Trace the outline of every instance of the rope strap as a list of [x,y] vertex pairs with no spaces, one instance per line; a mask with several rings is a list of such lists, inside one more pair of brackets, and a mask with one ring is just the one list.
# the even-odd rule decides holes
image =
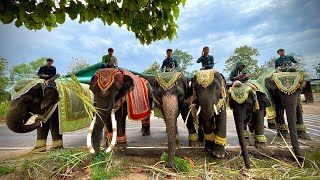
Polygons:
[[286,124],[278,124],[276,125],[278,130],[288,130],[288,125]]
[[194,141],[192,142],[197,141],[199,140],[198,134],[196,133],[192,134],[189,134],[189,141]]
[[46,146],[46,140],[45,139],[43,140],[36,140],[36,144],[35,147],[37,148]]
[[305,132],[306,130],[306,128],[304,124],[296,124],[297,131],[300,131]]

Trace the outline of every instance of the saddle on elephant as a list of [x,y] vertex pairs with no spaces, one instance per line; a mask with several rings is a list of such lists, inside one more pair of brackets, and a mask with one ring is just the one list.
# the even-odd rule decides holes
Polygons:
[[242,104],[248,99],[250,91],[251,92],[252,92],[254,96],[255,104],[255,109],[258,110],[260,109],[259,104],[256,93],[250,86],[246,85],[240,83],[238,86],[234,86],[230,87],[228,91],[230,95],[230,98],[237,102],[238,104]]
[[[81,99],[78,97],[74,91],[63,85],[62,80],[55,80],[56,89],[59,95],[59,100],[57,104],[53,105],[47,110],[45,114],[42,115],[44,118],[43,124],[47,121],[56,109],[58,108],[59,118],[59,132],[60,134],[77,131],[85,128],[89,126],[92,120],[88,114]],[[44,91],[47,85],[43,79],[35,78],[26,78],[28,79],[23,79],[17,82],[14,86],[11,92],[12,96],[12,100],[16,99],[27,93],[31,88],[41,84],[44,94]],[[89,86],[85,84],[81,84],[82,89],[84,94],[92,99],[92,105],[93,103],[93,93],[89,90]],[[40,115],[35,115],[30,118],[26,124],[29,124],[35,119],[34,116],[38,116]]]
[[126,75],[130,76],[133,79],[134,87],[131,91],[126,94],[125,98],[127,103],[128,111],[128,119],[135,120],[141,120],[145,119],[150,116],[151,112],[151,111],[148,99],[147,84],[147,80],[141,78],[126,70],[120,70],[112,68],[108,68],[104,69],[101,69],[95,73],[98,78],[97,82],[101,90],[106,91],[110,88],[110,87],[115,81],[121,84],[123,83],[123,76]]

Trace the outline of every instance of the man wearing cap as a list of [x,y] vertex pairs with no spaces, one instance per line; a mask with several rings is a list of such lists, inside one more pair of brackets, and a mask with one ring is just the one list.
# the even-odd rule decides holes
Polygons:
[[198,57],[197,63],[201,63],[200,62],[202,63],[202,67],[201,70],[204,69],[212,69],[214,65],[214,60],[213,56],[209,55],[209,48],[210,47],[206,46],[204,47],[203,48],[202,55],[199,59]]
[[[293,58],[295,57],[290,56],[286,56],[285,54],[285,50],[284,49],[280,49],[276,52],[278,53],[280,57],[275,61],[275,68],[277,72],[289,72],[296,71],[297,65],[297,61]],[[291,64],[294,63],[293,65]]]
[[114,51],[113,48],[108,48],[108,54],[103,56],[102,59],[102,61],[103,65],[102,63],[101,68],[118,68],[118,62],[116,57],[114,56],[113,55]]
[[167,49],[166,54],[167,52],[167,58],[165,59],[164,60],[161,67],[161,72],[167,71],[178,70],[179,68],[178,64],[175,58],[173,57],[172,56],[172,49]]
[[40,68],[37,74],[39,78],[47,80],[51,78],[55,75],[56,75],[56,68],[52,65],[53,63],[53,59],[49,58],[47,60],[47,65],[40,67]]

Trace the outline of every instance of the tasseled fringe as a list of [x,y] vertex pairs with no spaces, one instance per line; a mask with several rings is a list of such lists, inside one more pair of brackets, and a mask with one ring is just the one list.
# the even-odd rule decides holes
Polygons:
[[258,100],[256,100],[255,103],[255,109],[258,110],[260,109]]

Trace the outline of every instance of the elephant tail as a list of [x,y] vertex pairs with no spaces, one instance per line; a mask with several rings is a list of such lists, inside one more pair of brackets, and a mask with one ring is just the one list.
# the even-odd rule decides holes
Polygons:
[[108,153],[113,149],[117,142],[116,143],[117,139],[117,122],[115,118],[115,110],[114,108],[111,112],[111,117],[112,129],[113,133],[111,142],[109,146],[108,147],[105,152]]

